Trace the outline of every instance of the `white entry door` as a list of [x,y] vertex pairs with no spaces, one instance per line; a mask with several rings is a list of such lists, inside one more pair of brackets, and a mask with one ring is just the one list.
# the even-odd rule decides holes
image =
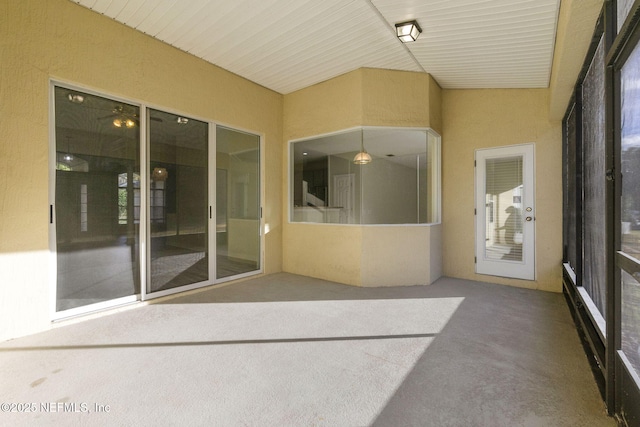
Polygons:
[[476,273],[529,280],[535,280],[535,243],[534,144],[524,144],[497,148],[476,150],[476,196]]

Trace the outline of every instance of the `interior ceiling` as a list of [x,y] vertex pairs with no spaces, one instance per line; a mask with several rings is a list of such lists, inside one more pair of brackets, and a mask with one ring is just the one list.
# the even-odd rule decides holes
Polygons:
[[[549,83],[560,0],[176,0],[70,0],[277,92],[286,94],[362,67],[429,72],[443,88],[546,88]],[[394,23],[416,19],[424,31],[415,43],[402,44],[395,36]]]

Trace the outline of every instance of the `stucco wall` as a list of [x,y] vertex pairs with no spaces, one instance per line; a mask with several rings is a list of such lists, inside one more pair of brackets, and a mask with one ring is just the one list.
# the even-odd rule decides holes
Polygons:
[[[561,292],[562,229],[562,178],[561,121],[549,121],[549,91],[545,89],[489,89],[485,90],[443,90],[443,130],[442,159],[443,181],[442,197],[443,203],[443,259],[444,274],[449,276],[551,291]],[[526,281],[475,274],[474,257],[474,149],[535,142],[536,205],[536,281]]]
[[53,284],[49,269],[56,259],[50,255],[48,242],[49,168],[49,83],[51,77],[105,93],[143,102],[263,134],[265,166],[262,171],[265,190],[263,202],[265,221],[268,231],[265,237],[265,272],[281,271],[282,143],[282,96],[66,0],[3,0],[0,4],[0,192],[0,340],[49,328],[50,291]]

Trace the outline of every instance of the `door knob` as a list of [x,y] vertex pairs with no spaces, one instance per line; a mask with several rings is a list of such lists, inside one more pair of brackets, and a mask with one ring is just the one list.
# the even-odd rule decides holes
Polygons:
[[528,216],[524,219],[526,219],[526,221],[532,221],[533,218],[530,216]]

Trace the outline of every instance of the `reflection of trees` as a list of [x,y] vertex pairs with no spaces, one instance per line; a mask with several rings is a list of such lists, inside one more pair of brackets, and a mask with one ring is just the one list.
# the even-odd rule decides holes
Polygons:
[[631,221],[632,211],[640,211],[640,147],[634,146],[623,150],[621,158],[621,169],[623,182],[622,187],[622,206],[623,221]]

